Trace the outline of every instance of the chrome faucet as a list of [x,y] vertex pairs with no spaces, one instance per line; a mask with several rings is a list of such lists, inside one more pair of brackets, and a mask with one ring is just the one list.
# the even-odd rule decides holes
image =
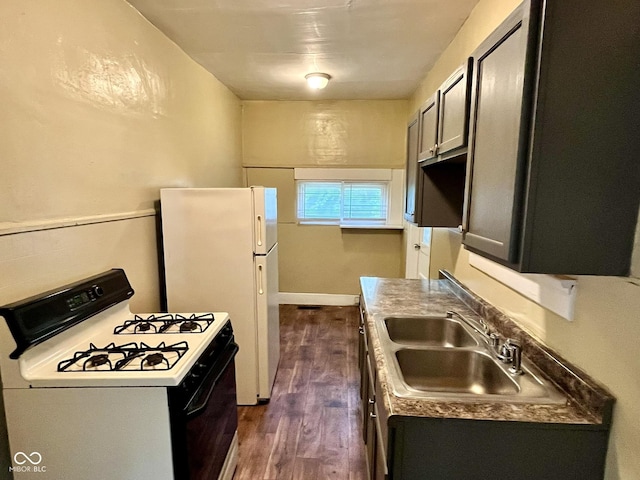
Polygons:
[[509,368],[509,372],[515,375],[519,375],[523,373],[521,366],[522,358],[522,348],[520,343],[512,339],[507,339],[500,348],[500,353],[496,352],[496,357],[504,363],[511,364]]
[[522,346],[518,341],[511,339],[507,339],[500,345],[500,337],[497,333],[492,332],[484,320],[480,316],[479,321],[472,320],[455,311],[446,311],[446,318],[456,317],[464,322],[483,338],[486,343],[491,347],[491,351],[495,356],[499,360],[506,364],[510,364],[509,372],[514,375],[519,375],[523,373],[521,366],[522,360]]

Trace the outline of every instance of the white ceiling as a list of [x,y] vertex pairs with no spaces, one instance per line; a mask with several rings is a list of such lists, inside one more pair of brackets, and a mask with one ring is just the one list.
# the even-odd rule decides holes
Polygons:
[[[357,99],[391,99],[408,98],[458,31],[478,0],[127,0],[152,23],[242,99],[255,100]],[[304,75],[316,71],[328,73],[333,77],[325,90],[312,92],[305,86]]]

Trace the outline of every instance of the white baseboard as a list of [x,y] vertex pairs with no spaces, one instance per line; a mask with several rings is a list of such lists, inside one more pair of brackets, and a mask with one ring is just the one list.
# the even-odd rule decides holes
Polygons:
[[332,294],[310,293],[279,292],[279,304],[307,305],[340,306],[358,305],[359,301],[359,295]]

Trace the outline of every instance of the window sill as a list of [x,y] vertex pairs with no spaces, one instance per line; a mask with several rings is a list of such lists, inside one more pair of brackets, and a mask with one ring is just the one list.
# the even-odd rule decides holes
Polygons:
[[369,224],[363,223],[359,224],[355,223],[345,223],[341,224],[337,222],[306,221],[298,220],[297,225],[322,226],[331,226],[338,227],[342,229],[365,229],[369,230],[373,229],[378,230],[404,230],[404,225],[386,224]]
[[405,226],[401,225],[391,225],[383,224],[385,225],[373,224],[340,224],[340,229],[376,229],[399,230],[403,230]]

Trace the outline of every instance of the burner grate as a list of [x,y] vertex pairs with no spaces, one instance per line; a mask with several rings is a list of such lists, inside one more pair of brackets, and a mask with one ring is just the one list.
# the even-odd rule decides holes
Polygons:
[[57,369],[60,372],[76,372],[127,371],[138,370],[147,371],[171,369],[188,350],[188,343],[184,341],[167,346],[164,341],[154,348],[141,341],[140,345],[134,342],[118,346],[112,343],[100,349],[91,343],[88,350],[76,352],[72,358],[59,362]]
[[215,320],[213,313],[207,313],[205,314],[192,314],[188,316],[177,314],[166,314],[158,315],[152,314],[145,318],[136,314],[132,320],[127,320],[122,324],[114,328],[114,334],[158,334],[162,333],[177,334],[203,333]]

